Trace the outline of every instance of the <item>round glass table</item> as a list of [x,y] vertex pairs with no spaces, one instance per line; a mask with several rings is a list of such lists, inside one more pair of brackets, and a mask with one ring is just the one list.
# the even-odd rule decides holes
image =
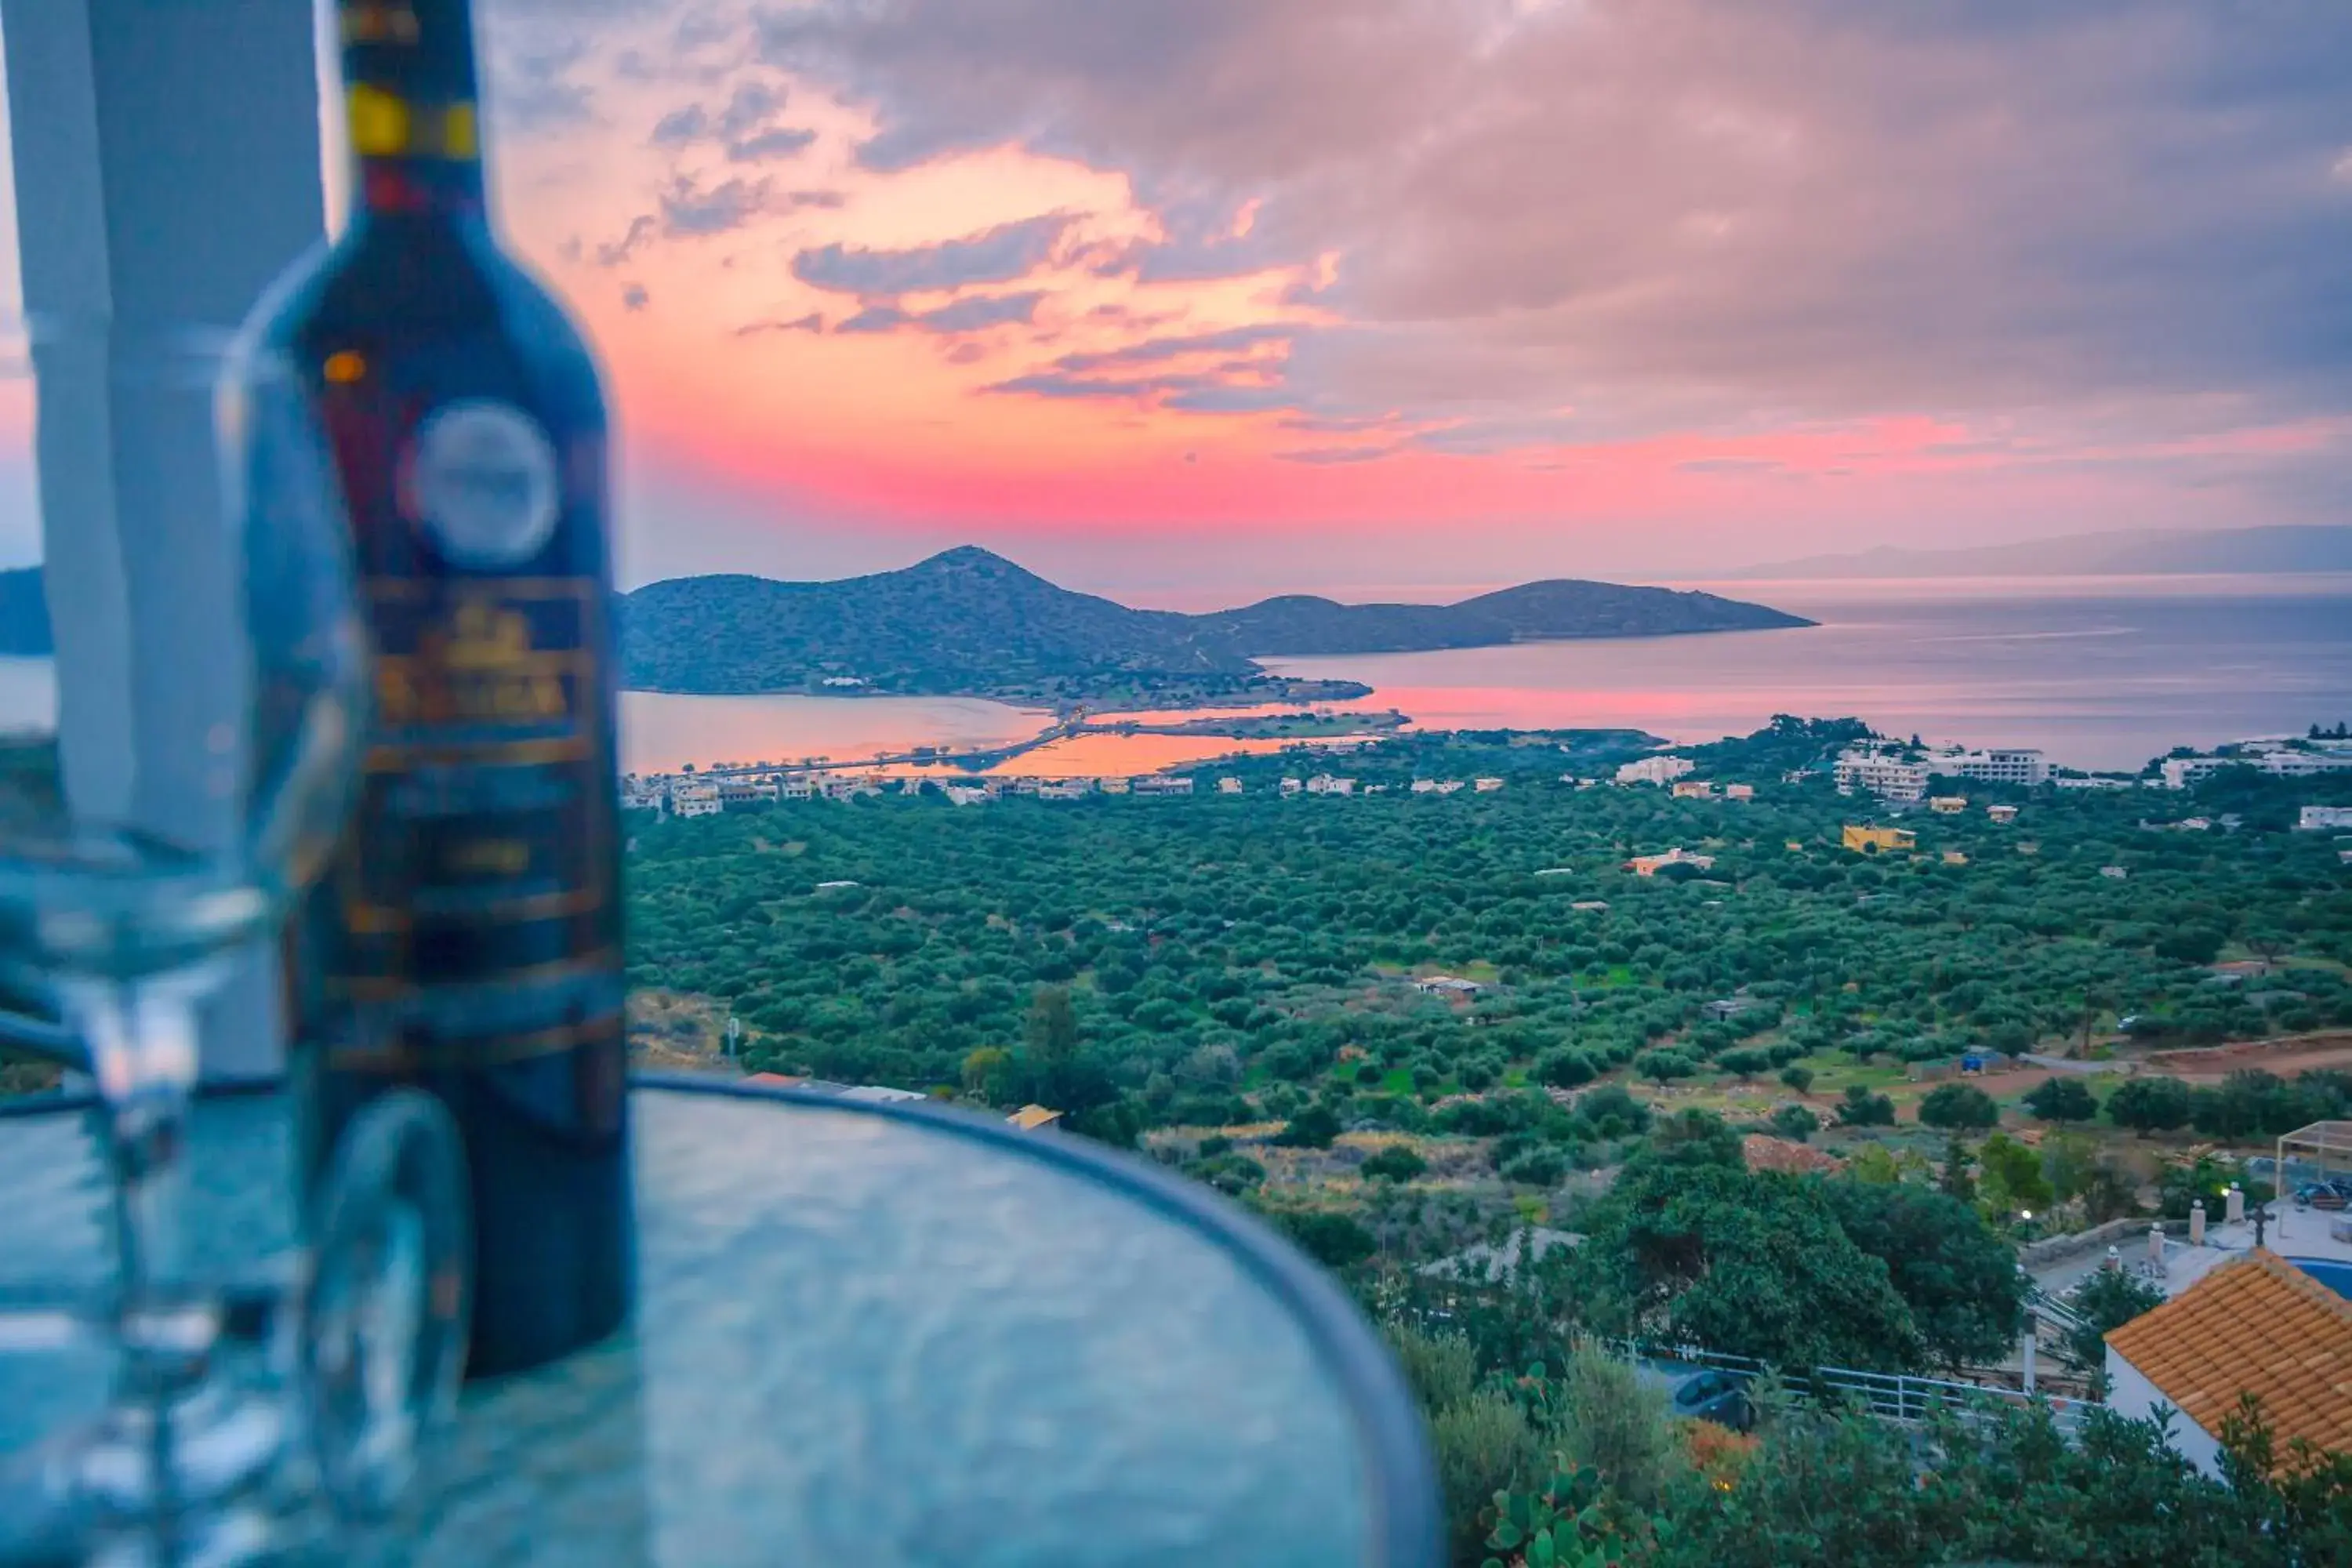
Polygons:
[[[1218,1195],[1077,1138],[929,1106],[876,1104],[702,1079],[640,1079],[633,1095],[640,1257],[637,1319],[625,1336],[546,1370],[470,1386],[397,1519],[324,1559],[339,1563],[824,1565],[1207,1564],[1433,1565],[1441,1560],[1440,1510],[1421,1420],[1388,1355],[1346,1299],[1320,1271]],[[104,1281],[108,1188],[84,1114],[54,1100],[0,1110],[0,1289]],[[261,1092],[207,1099],[190,1139],[205,1267],[215,1279],[266,1268],[291,1240],[291,1162],[282,1099]],[[95,1352],[0,1358],[0,1455],[101,1404],[108,1367]]]

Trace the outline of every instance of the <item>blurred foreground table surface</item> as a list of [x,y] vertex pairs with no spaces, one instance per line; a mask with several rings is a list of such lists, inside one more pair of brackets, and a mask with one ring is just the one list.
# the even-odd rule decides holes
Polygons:
[[[679,1079],[647,1079],[633,1092],[640,1248],[639,1314],[631,1335],[545,1370],[470,1388],[401,1520],[329,1559],[341,1563],[727,1565],[1284,1564],[1413,1568],[1438,1561],[1437,1503],[1419,1426],[1402,1383],[1341,1296],[1308,1266],[1211,1194],[1059,1133],[1024,1134],[978,1117]],[[0,1287],[105,1278],[104,1177],[82,1114],[0,1115]],[[267,1262],[291,1236],[286,1107],[276,1094],[214,1098],[201,1109],[192,1145],[205,1266],[218,1277]],[[0,1361],[0,1453],[100,1403],[106,1363],[91,1358]]]

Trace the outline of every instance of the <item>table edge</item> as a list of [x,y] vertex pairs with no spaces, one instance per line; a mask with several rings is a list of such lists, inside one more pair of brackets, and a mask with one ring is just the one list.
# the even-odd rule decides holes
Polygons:
[[[1374,1523],[1367,1568],[1433,1568],[1443,1561],[1444,1525],[1428,1434],[1396,1361],[1333,1279],[1265,1223],[1209,1187],[1166,1173],[1139,1158],[1076,1134],[1025,1132],[969,1110],[929,1103],[852,1100],[786,1086],[762,1085],[677,1073],[631,1073],[633,1089],[791,1105],[796,1108],[908,1124],[962,1139],[1101,1183],[1180,1223],[1223,1250],[1286,1306],[1339,1384],[1361,1443]],[[99,1103],[92,1093],[59,1091],[0,1101],[0,1121],[83,1111]],[[248,1098],[284,1090],[282,1078],[214,1082],[199,1088],[202,1099]]]
[[1337,1375],[1363,1445],[1370,1504],[1377,1510],[1370,1563],[1381,1568],[1412,1568],[1442,1563],[1443,1518],[1434,1484],[1433,1455],[1414,1400],[1395,1361],[1334,1280],[1271,1227],[1212,1189],[1078,1134],[1025,1132],[969,1110],[929,1103],[851,1100],[787,1086],[753,1084],[677,1073],[634,1073],[633,1087],[687,1094],[789,1104],[801,1108],[919,1125],[1101,1182],[1180,1222],[1221,1248],[1287,1306],[1315,1352]]

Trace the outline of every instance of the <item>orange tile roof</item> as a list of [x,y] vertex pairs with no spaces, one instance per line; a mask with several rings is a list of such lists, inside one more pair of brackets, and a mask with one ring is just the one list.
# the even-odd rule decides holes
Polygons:
[[2216,1438],[2244,1391],[2257,1395],[2284,1457],[2286,1443],[2300,1436],[2322,1450],[2352,1452],[2352,1302],[2264,1247],[2216,1268],[2179,1295],[2106,1334],[2106,1342],[2186,1416]]

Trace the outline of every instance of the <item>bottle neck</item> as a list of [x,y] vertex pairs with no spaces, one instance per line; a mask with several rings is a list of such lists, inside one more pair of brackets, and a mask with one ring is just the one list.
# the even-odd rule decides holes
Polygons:
[[354,205],[363,213],[480,216],[486,205],[477,70],[469,0],[337,0]]

